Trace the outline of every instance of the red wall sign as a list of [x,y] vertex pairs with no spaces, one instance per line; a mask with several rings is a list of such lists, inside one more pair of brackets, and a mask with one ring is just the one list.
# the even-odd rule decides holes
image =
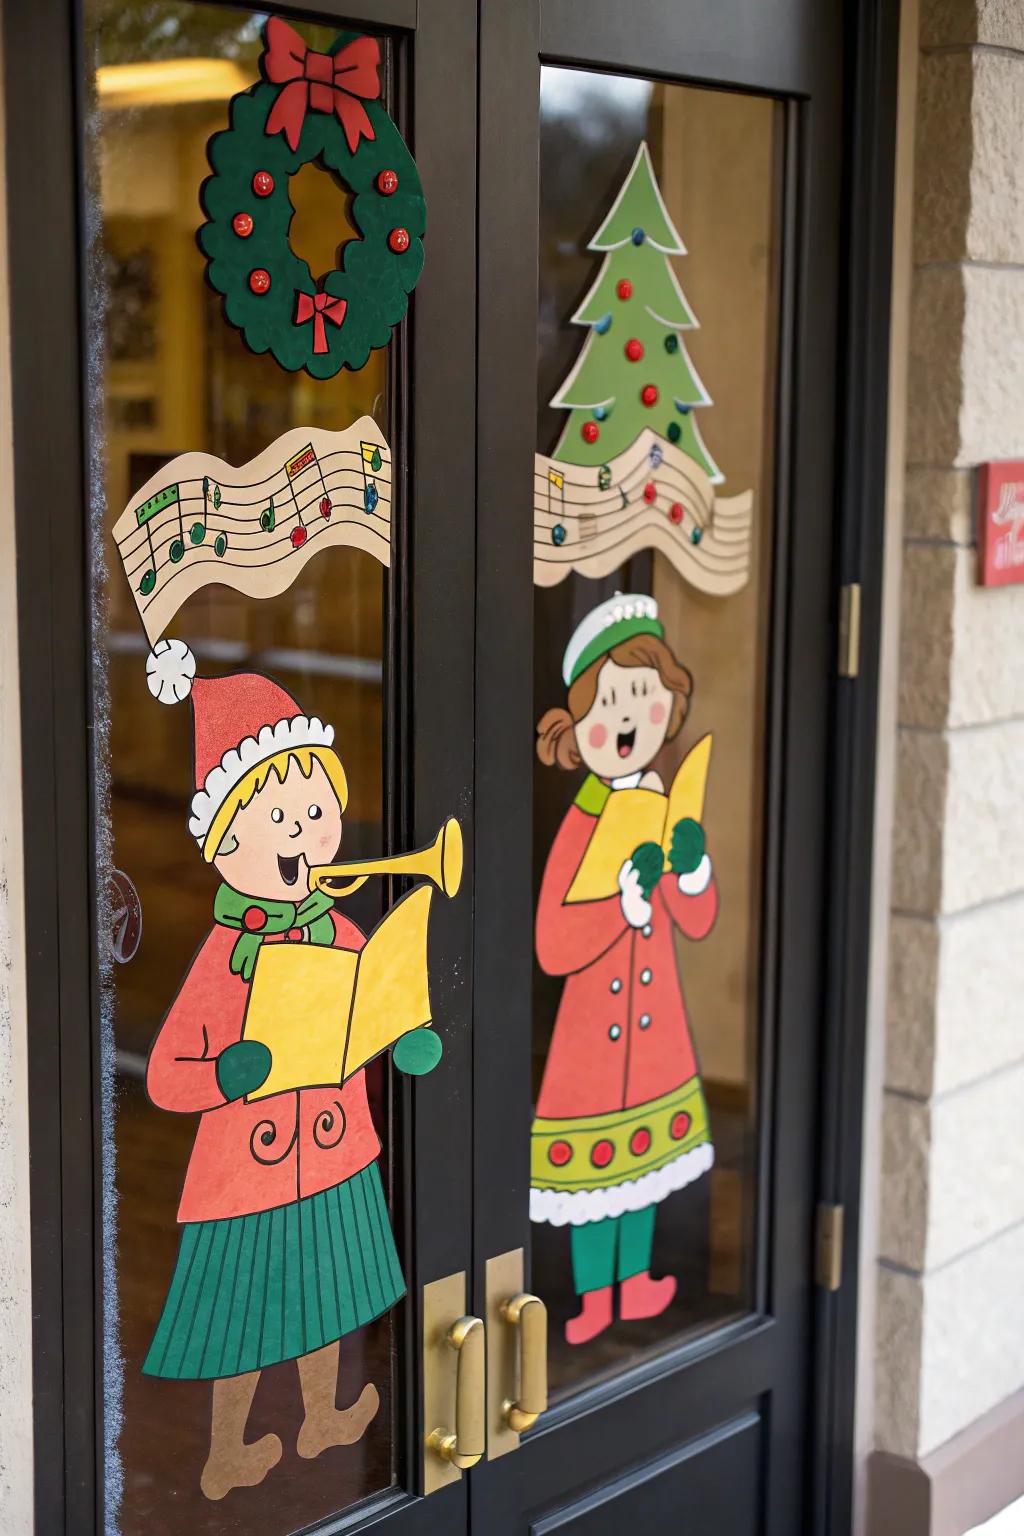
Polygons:
[[981,465],[979,473],[978,578],[980,585],[990,586],[1024,582],[1024,461],[1007,461]]

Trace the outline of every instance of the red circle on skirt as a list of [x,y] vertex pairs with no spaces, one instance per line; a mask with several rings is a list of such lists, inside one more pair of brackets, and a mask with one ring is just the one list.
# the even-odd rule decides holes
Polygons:
[[614,1144],[609,1140],[601,1140],[592,1147],[591,1154],[591,1161],[594,1166],[600,1168],[606,1167],[612,1160],[615,1151]]
[[549,1160],[555,1167],[562,1167],[569,1163],[573,1155],[573,1149],[567,1141],[556,1141],[551,1144],[548,1153]]
[[298,927],[292,927],[287,932],[287,939],[293,942],[300,942],[303,937],[303,930]]
[[634,1156],[642,1156],[649,1150],[652,1140],[650,1131],[645,1127],[639,1127],[633,1133],[630,1140],[630,1150]]
[[686,1136],[691,1124],[691,1117],[686,1111],[680,1111],[673,1116],[670,1126],[670,1134],[673,1139],[680,1140]]

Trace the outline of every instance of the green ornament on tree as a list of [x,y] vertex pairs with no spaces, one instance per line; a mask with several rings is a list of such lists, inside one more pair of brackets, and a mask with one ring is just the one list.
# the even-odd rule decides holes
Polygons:
[[[203,184],[200,200],[208,221],[197,232],[211,286],[224,297],[224,314],[254,353],[270,352],[283,368],[324,379],[344,368],[362,369],[372,349],[384,347],[407,311],[408,298],[422,271],[426,204],[415,163],[397,128],[379,102],[379,46],[374,38],[342,33],[327,54],[313,53],[290,24],[274,16],[265,27],[264,81],[231,99],[228,129],[211,136],[206,150],[213,173]],[[314,162],[352,195],[350,215],[360,238],[348,239],[349,229],[339,229],[340,265],[317,279],[288,241],[294,210],[289,194],[289,177]]]
[[704,443],[693,410],[713,403],[689,358],[682,332],[695,327],[696,320],[678,284],[670,257],[685,255],[684,246],[668,214],[644,142],[611,209],[587,248],[606,256],[595,281],[571,319],[591,329],[577,362],[550,404],[570,413],[552,457],[572,464],[601,466],[630,447],[644,428],[649,428],[695,460],[714,484],[724,479]]

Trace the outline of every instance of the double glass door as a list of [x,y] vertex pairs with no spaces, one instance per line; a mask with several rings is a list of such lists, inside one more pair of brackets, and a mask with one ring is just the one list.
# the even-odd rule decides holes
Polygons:
[[[824,914],[839,40],[833,23],[801,3],[381,2],[287,20],[245,7],[85,0],[66,61],[81,109],[63,167],[80,200],[59,258],[77,283],[84,323],[70,368],[85,430],[71,528],[63,467],[19,467],[21,498],[71,551],[33,623],[71,632],[85,682],[76,711],[31,746],[57,792],[70,773],[89,796],[61,812],[67,876],[58,904],[91,891],[87,934],[61,958],[60,1038],[88,1112],[63,1128],[63,1394],[44,1411],[65,1472],[39,1492],[44,1528],[219,1535],[392,1527],[408,1533],[618,1532],[675,1517],[721,1533],[806,1529],[822,914]],[[308,276],[283,322],[285,353],[302,325],[311,351],[283,361],[273,329],[240,318],[292,270],[248,255],[284,164],[286,208],[275,248]],[[425,270],[410,299],[349,367],[322,370],[361,304],[386,306],[426,195]],[[245,133],[247,106],[274,85],[332,125],[296,165]],[[386,202],[374,280],[347,295],[323,274],[356,271]],[[220,220],[238,281],[219,278],[203,229]],[[192,583],[160,623],[149,605],[165,580]],[[372,160],[392,129],[416,165]],[[38,277],[25,267],[14,286],[29,305]],[[289,580],[246,573],[291,559]],[[55,28],[71,21],[59,0],[44,7]]]

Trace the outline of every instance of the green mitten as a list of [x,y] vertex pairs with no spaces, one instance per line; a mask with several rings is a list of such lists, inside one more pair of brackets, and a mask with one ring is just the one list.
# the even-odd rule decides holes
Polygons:
[[639,845],[632,854],[631,861],[638,872],[642,894],[647,901],[662,875],[664,867],[664,856],[662,848],[656,843],[652,841]]
[[420,1076],[431,1072],[441,1058],[443,1048],[440,1037],[430,1027],[419,1027],[405,1034],[394,1045],[392,1055],[396,1068],[404,1074]]
[[268,1046],[256,1040],[243,1040],[230,1045],[217,1057],[215,1070],[218,1086],[226,1099],[230,1101],[239,1099],[261,1087],[269,1075],[272,1067],[272,1056]]
[[682,818],[673,828],[669,859],[670,869],[678,875],[689,874],[698,869],[705,852],[705,839],[703,829],[697,821],[691,818]]

